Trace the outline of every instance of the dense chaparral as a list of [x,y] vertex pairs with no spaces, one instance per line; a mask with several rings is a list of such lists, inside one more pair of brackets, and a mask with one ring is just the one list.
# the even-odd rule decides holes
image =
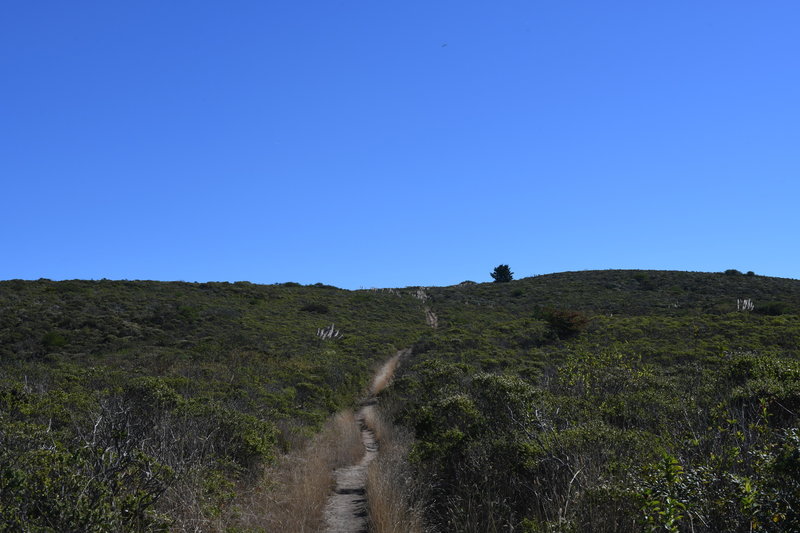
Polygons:
[[[363,395],[374,368],[402,348],[412,348],[376,407],[375,434],[387,451],[370,468],[367,485],[373,531],[532,531],[788,531],[800,529],[800,281],[745,274],[618,270],[556,273],[500,283],[464,283],[447,287],[347,291],[324,285],[123,281],[4,281],[0,290],[0,530],[60,531],[271,530],[273,523],[290,532],[320,525],[286,525],[312,496],[298,488],[318,467],[319,513],[332,483],[329,470],[352,462],[360,453],[350,410]],[[347,439],[353,452],[334,458],[331,443]],[[380,504],[381,497],[402,503],[402,510]]]

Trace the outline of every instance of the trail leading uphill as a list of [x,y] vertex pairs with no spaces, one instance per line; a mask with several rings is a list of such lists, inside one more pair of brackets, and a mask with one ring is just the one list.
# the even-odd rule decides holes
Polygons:
[[355,465],[338,469],[334,473],[336,484],[334,492],[329,498],[325,511],[326,533],[362,533],[367,531],[367,512],[366,483],[368,466],[378,455],[378,444],[373,431],[367,423],[377,401],[377,396],[389,383],[400,360],[410,354],[410,349],[401,350],[383,365],[373,378],[368,397],[363,400],[356,414],[356,420],[360,427],[365,452],[361,460]]

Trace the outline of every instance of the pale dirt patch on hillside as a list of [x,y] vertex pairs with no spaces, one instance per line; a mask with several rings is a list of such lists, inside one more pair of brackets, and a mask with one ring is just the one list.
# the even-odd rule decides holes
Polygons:
[[401,359],[408,357],[411,353],[411,349],[405,349],[397,352],[397,354],[388,360],[375,375],[370,386],[370,397],[375,397],[387,387],[390,382]]
[[425,307],[426,323],[430,326],[435,329],[438,327],[438,317],[429,307]]

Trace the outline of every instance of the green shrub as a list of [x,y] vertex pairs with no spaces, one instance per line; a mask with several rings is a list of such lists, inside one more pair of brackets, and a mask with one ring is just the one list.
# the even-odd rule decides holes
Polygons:
[[20,425],[12,426],[3,427],[0,453],[0,531],[81,531],[94,532],[117,531],[166,531],[166,525],[152,511],[152,507],[174,477],[172,471],[141,452],[122,455],[112,449],[95,447],[86,443],[82,446],[68,448],[61,443],[54,444],[46,428]]
[[677,459],[665,453],[658,463],[647,467],[646,474],[648,479],[647,488],[643,491],[644,501],[642,509],[646,521],[652,531],[668,531],[674,533],[678,533],[685,516],[687,507],[686,489],[681,482],[685,472]]
[[569,310],[550,308],[546,308],[537,312],[535,316],[547,322],[559,338],[564,339],[575,336],[587,328],[589,320],[587,315],[580,311]]
[[50,331],[43,335],[42,339],[42,343],[45,348],[59,348],[63,347],[67,345],[67,340],[61,332],[54,331]]
[[211,458],[229,460],[244,472],[254,472],[254,466],[267,462],[271,462],[274,458],[277,430],[273,423],[224,407],[216,402],[190,401],[180,408],[178,415],[188,418],[191,422],[188,426],[192,433],[184,438],[200,439],[205,442],[204,447],[208,453],[213,454]]
[[755,307],[754,312],[760,314],[770,316],[781,316],[779,315],[789,314],[791,310],[789,305],[783,302],[767,302],[767,303],[758,305]]
[[656,290],[657,285],[653,279],[647,274],[641,272],[634,274],[634,278],[638,283],[640,289],[649,291]]
[[329,308],[327,305],[319,303],[309,303],[300,308],[300,311],[311,313],[320,314],[325,314],[329,313]]
[[338,288],[334,286],[319,282],[309,286],[311,287],[325,289],[329,289],[338,290]]

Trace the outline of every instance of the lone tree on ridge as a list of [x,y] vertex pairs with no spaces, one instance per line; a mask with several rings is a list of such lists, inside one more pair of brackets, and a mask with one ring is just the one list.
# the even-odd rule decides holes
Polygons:
[[511,272],[509,266],[501,264],[497,266],[491,274],[491,278],[492,277],[496,283],[503,282],[510,282],[513,278],[513,272]]

